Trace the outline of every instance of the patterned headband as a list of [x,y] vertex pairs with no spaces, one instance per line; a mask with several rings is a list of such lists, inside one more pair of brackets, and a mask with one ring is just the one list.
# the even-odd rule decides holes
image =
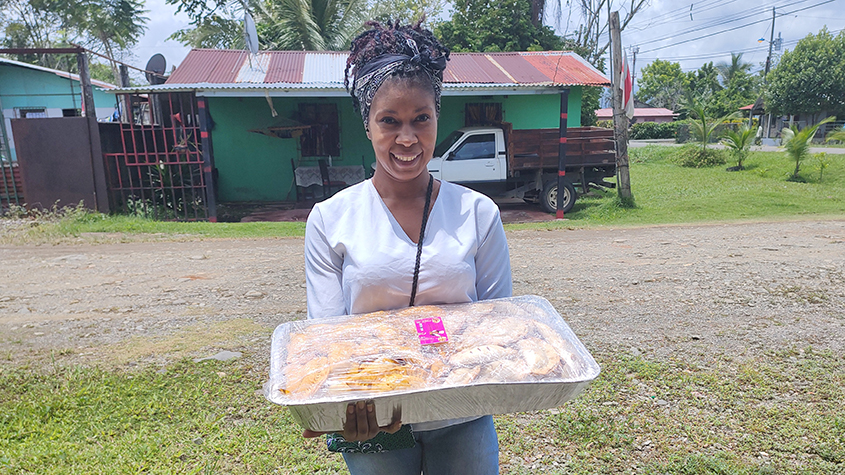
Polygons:
[[360,110],[365,128],[369,132],[368,123],[369,114],[373,99],[378,89],[387,78],[399,72],[410,73],[420,71],[424,71],[430,79],[434,88],[436,113],[439,117],[442,85],[442,77],[449,54],[431,58],[429,51],[420,52],[415,42],[410,39],[405,39],[413,55],[401,54],[385,54],[375,58],[356,71],[352,89],[352,93],[355,104]]

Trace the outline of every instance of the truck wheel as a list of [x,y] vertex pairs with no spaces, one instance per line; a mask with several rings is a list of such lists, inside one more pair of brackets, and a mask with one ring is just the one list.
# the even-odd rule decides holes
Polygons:
[[[540,203],[543,210],[549,213],[556,213],[557,209],[557,201],[559,196],[557,179],[553,179],[546,182],[541,196]],[[564,214],[572,210],[577,197],[575,187],[569,182],[564,180],[563,207]]]

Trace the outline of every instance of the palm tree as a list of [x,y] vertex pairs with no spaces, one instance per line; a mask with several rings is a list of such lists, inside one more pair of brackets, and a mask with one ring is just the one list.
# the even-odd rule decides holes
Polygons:
[[829,133],[826,138],[826,142],[835,141],[841,142],[845,143],[845,126],[837,130],[834,130]]
[[723,86],[727,87],[736,76],[749,72],[753,64],[742,61],[742,53],[737,54],[731,53],[731,60],[730,65],[724,61],[719,63],[715,66],[718,72],[719,76],[722,80]]
[[736,158],[737,162],[736,170],[743,170],[743,160],[747,157],[749,148],[755,139],[754,130],[743,124],[738,131],[728,130],[723,134],[722,142],[731,152],[732,155]]
[[705,108],[700,101],[692,100],[686,103],[685,108],[693,119],[690,125],[690,131],[693,136],[700,144],[702,149],[702,153],[706,152],[706,148],[717,128],[725,122],[737,116],[738,112],[733,112],[715,120],[709,118]]
[[790,158],[794,160],[796,165],[795,170],[791,178],[797,180],[801,161],[809,154],[810,144],[818,128],[822,125],[833,121],[836,118],[832,116],[826,118],[814,125],[806,127],[800,130],[794,125],[788,128],[782,129],[782,145]]
[[366,0],[276,0],[257,3],[255,10],[260,39],[268,49],[319,51],[324,50],[346,50],[351,41],[362,29],[367,4]]

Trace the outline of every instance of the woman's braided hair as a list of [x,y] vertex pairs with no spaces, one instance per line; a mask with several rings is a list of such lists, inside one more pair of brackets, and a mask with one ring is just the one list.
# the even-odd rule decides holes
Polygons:
[[[430,67],[431,60],[441,58],[448,59],[450,51],[437,40],[431,31],[421,27],[422,19],[411,25],[400,25],[399,21],[383,23],[369,21],[364,24],[370,28],[353,39],[345,71],[344,85],[352,95],[355,108],[362,112],[362,116],[366,125],[370,104],[362,104],[361,98],[355,92],[356,86],[355,81],[360,78],[358,73],[374,60],[385,55],[406,55],[423,57],[424,61],[408,62],[401,67],[390,71],[389,76],[404,78],[412,82],[433,87],[438,113],[440,100],[440,87],[443,77],[443,70]],[[411,52],[410,42],[414,44],[417,51]],[[377,89],[381,82],[377,82],[374,86]],[[370,93],[370,99],[375,91]]]

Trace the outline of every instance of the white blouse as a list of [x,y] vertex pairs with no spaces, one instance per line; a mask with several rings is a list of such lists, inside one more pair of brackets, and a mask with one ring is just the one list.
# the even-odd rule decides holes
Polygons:
[[[305,239],[305,263],[308,318],[319,318],[355,314],[408,307],[418,246],[406,234],[382,200],[371,179],[341,191],[329,199],[315,205],[307,220]],[[492,199],[462,186],[441,182],[441,188],[431,210],[425,232],[415,305],[465,303],[488,299],[512,296],[511,270],[507,243],[498,208]],[[432,430],[475,419],[471,418],[412,424],[415,431]]]
[[[370,179],[341,191],[331,198],[314,206],[307,222],[305,240],[305,262],[308,318],[317,318],[370,312],[407,307],[410,298],[417,246],[406,234],[382,200]],[[512,296],[511,271],[507,243],[497,206],[486,196],[458,185],[442,182],[440,192],[432,207],[425,233],[415,305],[463,303]]]

